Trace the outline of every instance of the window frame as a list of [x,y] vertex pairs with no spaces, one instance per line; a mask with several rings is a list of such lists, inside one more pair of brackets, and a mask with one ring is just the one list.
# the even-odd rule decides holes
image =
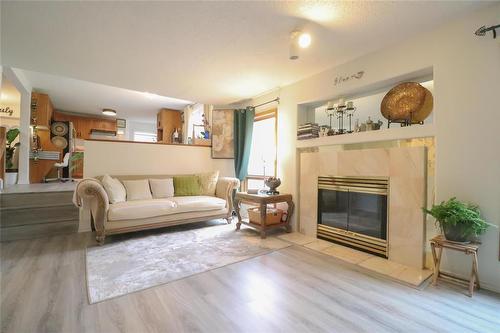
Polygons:
[[[277,171],[278,139],[278,112],[277,108],[271,108],[273,109],[266,110],[262,112],[255,114],[254,119],[254,123],[272,118],[275,118],[275,125],[274,132],[276,147],[276,152],[274,162],[274,173],[272,176],[276,177]],[[242,183],[242,187],[243,191],[248,191],[248,180],[263,180],[266,178],[261,175],[254,175],[248,174],[245,179]],[[269,177],[270,175],[265,176]]]
[[[132,141],[137,142],[151,142],[155,143],[158,142],[157,134],[155,133],[146,132],[142,131],[133,131],[133,134]],[[136,135],[144,137],[149,137],[155,140],[150,141],[138,140],[136,140]]]

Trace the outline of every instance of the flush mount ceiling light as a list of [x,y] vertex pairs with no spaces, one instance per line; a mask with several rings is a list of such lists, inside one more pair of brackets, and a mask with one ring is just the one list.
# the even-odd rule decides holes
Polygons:
[[291,60],[295,60],[299,58],[299,48],[303,48],[304,49],[309,47],[311,43],[312,39],[310,34],[297,30],[296,30],[291,33],[290,38],[290,48],[289,59]]
[[115,110],[106,108],[102,110],[102,113],[107,116],[116,116],[116,114],[117,114]]
[[311,38],[310,34],[306,33],[301,33],[299,36],[298,41],[299,47],[303,48],[307,48],[310,46],[311,42]]

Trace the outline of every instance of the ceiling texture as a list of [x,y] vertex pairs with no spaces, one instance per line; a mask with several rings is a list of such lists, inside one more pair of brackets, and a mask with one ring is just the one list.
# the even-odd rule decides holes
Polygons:
[[[45,2],[1,1],[1,23],[2,61],[4,65],[47,74],[89,82],[141,92],[147,92],[191,101],[221,105],[235,102],[299,80],[336,65],[408,38],[420,32],[432,29],[448,20],[488,3],[471,1],[415,2],[400,1],[390,2],[346,2],[342,1],[326,2],[129,2]],[[312,35],[312,43],[309,49],[302,51],[297,61],[288,60],[290,32],[295,29],[306,31]],[[32,72],[33,88],[49,89],[50,80]],[[62,80],[59,86],[66,86],[65,94],[79,95],[77,85],[70,89]],[[57,108],[64,108],[64,102],[55,102]]]
[[167,108],[179,110],[194,102],[171,98],[149,93],[114,87],[91,82],[56,76],[38,72],[23,70],[23,75],[30,83],[35,91],[48,94],[52,102],[56,109],[64,111],[101,115],[102,109],[107,108],[113,109],[117,111],[117,117],[126,119],[130,121],[149,123],[155,123],[158,110],[162,108]]

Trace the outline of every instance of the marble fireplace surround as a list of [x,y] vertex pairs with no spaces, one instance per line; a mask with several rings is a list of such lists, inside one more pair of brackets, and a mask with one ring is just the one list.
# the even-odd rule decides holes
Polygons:
[[425,264],[425,217],[420,207],[426,207],[426,170],[427,154],[426,147],[400,147],[396,148],[387,148],[352,150],[336,150],[301,152],[300,156],[299,205],[299,231],[306,236],[316,237],[317,221],[317,210],[318,176],[346,176],[389,177],[389,194],[388,203],[389,207],[388,224],[388,260],[399,264],[418,269],[423,269]]

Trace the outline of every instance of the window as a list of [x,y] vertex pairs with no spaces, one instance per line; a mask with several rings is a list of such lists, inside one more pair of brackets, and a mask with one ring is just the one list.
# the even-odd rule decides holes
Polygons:
[[202,104],[196,104],[192,106],[192,110],[188,118],[187,133],[187,137],[191,137],[193,140],[199,133],[199,131],[195,131],[195,126],[198,125],[203,125],[204,105]]
[[143,142],[156,142],[157,140],[157,136],[155,133],[141,132],[134,132],[134,140],[132,141]]
[[276,131],[277,127],[276,108],[256,115],[254,122],[252,140],[252,144],[249,161],[248,174],[246,181],[246,189],[262,189],[265,187],[264,182],[264,177],[276,176],[277,158],[277,133]]

